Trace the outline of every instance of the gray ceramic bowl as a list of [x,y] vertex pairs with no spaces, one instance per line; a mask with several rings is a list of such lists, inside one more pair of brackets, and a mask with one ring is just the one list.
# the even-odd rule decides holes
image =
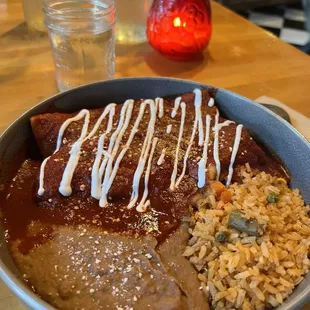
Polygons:
[[[32,135],[29,122],[31,116],[39,113],[57,111],[70,112],[85,108],[92,108],[101,107],[110,102],[122,102],[126,99],[131,98],[136,99],[170,95],[193,91],[197,87],[209,87],[206,85],[189,81],[166,78],[129,78],[96,83],[80,87],[57,95],[39,104],[24,114],[3,133],[0,139],[0,158],[1,168],[0,177],[2,182],[9,178],[12,160],[21,160],[26,158],[34,147],[30,139]],[[309,181],[310,171],[310,144],[295,129],[277,115],[252,101],[226,90],[219,89],[216,95],[216,102],[221,111],[229,118],[248,127],[255,136],[265,144],[268,148],[282,159],[292,178],[292,187],[300,189],[304,198],[309,205],[310,201],[310,185]],[[1,243],[0,254],[0,276],[15,294],[27,305],[33,309],[54,309],[34,294],[23,284],[20,274],[11,259],[4,241],[3,227],[0,232]],[[295,290],[279,309],[298,309],[310,300],[310,272],[306,278]]]

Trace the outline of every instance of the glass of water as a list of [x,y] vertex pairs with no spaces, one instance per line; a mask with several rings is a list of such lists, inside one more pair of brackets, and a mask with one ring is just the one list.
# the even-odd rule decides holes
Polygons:
[[56,80],[60,92],[77,86],[96,81],[105,80],[114,78],[115,70],[115,6],[113,0],[47,0],[43,0],[43,9],[45,16],[45,23],[48,29],[55,65]]

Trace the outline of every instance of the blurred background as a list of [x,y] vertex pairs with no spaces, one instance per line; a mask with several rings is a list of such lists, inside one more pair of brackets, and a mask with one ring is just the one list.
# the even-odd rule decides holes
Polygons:
[[238,13],[259,26],[272,33],[281,39],[307,53],[310,54],[310,0],[228,0],[218,0],[218,2]]

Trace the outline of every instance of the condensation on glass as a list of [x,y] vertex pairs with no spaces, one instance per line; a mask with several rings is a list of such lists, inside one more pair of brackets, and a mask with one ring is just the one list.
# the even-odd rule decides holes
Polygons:
[[81,85],[96,81],[113,79],[115,74],[115,8],[113,0],[80,1],[76,0],[66,1],[43,0],[45,17],[45,23],[48,27],[49,33],[55,65],[55,69],[56,79],[59,90],[63,91]]

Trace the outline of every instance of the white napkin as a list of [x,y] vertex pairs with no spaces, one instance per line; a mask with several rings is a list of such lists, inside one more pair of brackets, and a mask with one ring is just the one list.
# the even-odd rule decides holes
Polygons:
[[265,104],[270,104],[278,106],[282,108],[289,114],[291,121],[292,125],[305,137],[310,141],[310,119],[279,101],[270,97],[266,96],[262,96],[254,100],[257,102]]

